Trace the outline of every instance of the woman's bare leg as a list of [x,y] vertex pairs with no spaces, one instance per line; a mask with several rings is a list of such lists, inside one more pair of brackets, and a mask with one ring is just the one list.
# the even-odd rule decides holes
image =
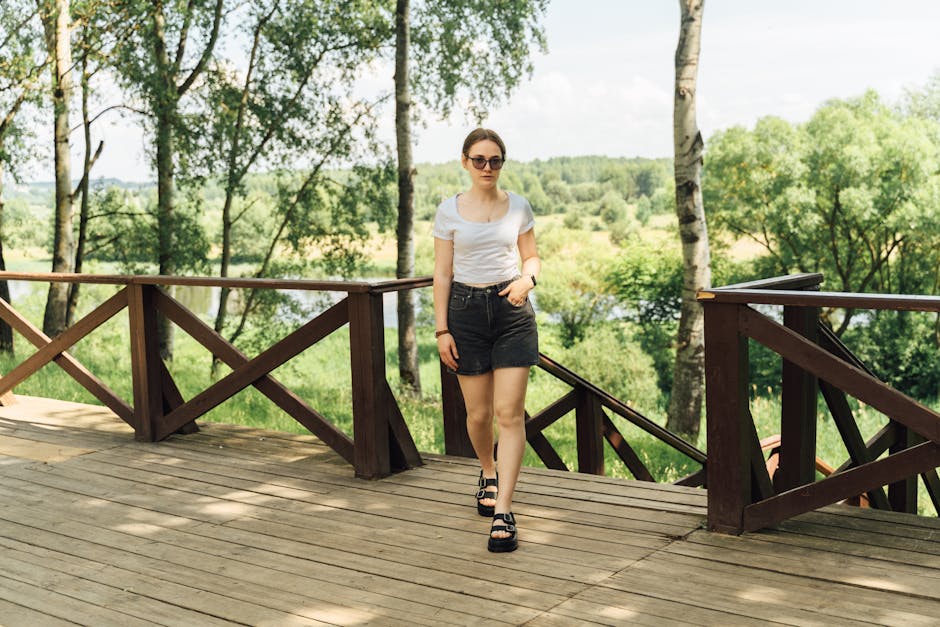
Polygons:
[[[493,427],[494,407],[493,402],[494,380],[494,374],[492,372],[479,375],[457,375],[467,411],[467,428],[470,439],[481,465],[484,478],[495,478],[497,474],[497,469],[494,457],[494,431]],[[482,505],[490,507],[495,505],[496,500],[492,498],[479,499]],[[491,487],[488,491],[493,492]]]
[[[495,509],[496,513],[509,513],[512,509],[512,500],[519,474],[526,443],[525,430],[525,411],[524,404],[529,374],[529,367],[500,368],[493,371],[493,408],[499,429],[499,454],[498,458],[499,488]],[[496,532],[492,537],[501,538],[510,537],[507,532]]]

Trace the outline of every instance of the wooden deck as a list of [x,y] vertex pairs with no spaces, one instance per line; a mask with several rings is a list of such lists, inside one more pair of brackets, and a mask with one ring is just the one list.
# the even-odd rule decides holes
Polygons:
[[201,433],[152,444],[134,442],[131,430],[103,408],[19,396],[20,403],[0,409],[0,625],[36,625],[75,623],[101,625],[329,624],[354,625],[528,624],[533,625],[610,624],[860,624],[936,625],[940,619],[940,521],[836,506],[808,514],[768,531],[733,537],[704,532],[705,492],[700,490],[532,469],[525,470],[515,504],[521,543],[516,553],[496,555],[485,550],[488,521],[476,515],[472,499],[477,471],[469,460],[429,455],[425,467],[373,482],[354,479],[352,469],[314,438],[206,423]]

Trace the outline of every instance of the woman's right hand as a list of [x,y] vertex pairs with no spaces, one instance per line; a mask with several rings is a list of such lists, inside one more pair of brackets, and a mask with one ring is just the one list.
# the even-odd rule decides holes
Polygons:
[[459,357],[454,339],[448,332],[437,338],[438,349],[441,361],[451,370],[457,370],[458,366],[457,361]]

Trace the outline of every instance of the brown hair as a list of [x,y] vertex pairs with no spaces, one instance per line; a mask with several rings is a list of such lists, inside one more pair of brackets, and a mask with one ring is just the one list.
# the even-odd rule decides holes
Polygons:
[[476,128],[468,134],[464,142],[462,151],[465,156],[469,156],[469,151],[472,146],[478,142],[486,140],[490,140],[497,144],[501,152],[502,159],[506,159],[506,148],[504,142],[495,131],[483,128]]

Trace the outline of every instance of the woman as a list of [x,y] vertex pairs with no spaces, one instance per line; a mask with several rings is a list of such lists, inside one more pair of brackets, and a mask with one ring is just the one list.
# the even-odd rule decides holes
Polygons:
[[[494,552],[514,551],[518,546],[511,504],[525,446],[524,402],[530,367],[538,363],[538,340],[534,312],[527,296],[536,285],[541,266],[537,252],[532,209],[525,198],[498,188],[498,180],[506,155],[504,143],[494,131],[480,128],[471,132],[464,141],[461,162],[471,179],[471,189],[443,201],[437,209],[434,228],[435,243],[434,304],[438,348],[441,360],[458,378],[467,410],[467,430],[481,465],[477,498],[477,513],[493,518],[487,549]],[[494,458],[494,416],[499,430],[498,461]]]

